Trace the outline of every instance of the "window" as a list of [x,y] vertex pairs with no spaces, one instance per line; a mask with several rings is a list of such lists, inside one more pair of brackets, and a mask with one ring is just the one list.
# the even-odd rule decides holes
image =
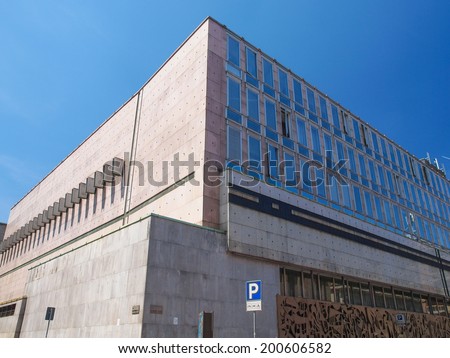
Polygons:
[[403,292],[398,290],[394,290],[396,305],[397,303],[397,310],[406,310],[406,308],[403,296]]
[[430,185],[429,177],[428,176],[427,170],[424,165],[423,167],[422,165],[423,177],[423,178],[426,184],[429,185]]
[[333,175],[329,175],[328,181],[329,189],[330,187],[330,192],[331,200],[334,202],[339,204],[340,200],[339,199],[339,194],[338,187],[339,185],[336,179]]
[[259,97],[258,93],[250,89],[247,89],[247,105],[248,115],[250,118],[255,120],[259,122]]
[[0,318],[3,317],[13,316],[15,312],[16,304],[12,304],[6,306],[0,307]]
[[336,128],[340,129],[340,123],[339,119],[338,110],[336,106],[332,104],[331,106],[332,114],[333,124]]
[[383,200],[385,216],[386,223],[392,226],[392,216],[390,208],[390,203],[388,201],[384,200]]
[[238,67],[240,67],[240,58],[239,41],[230,36],[228,36],[228,61],[232,63]]
[[349,302],[351,304],[358,305],[362,305],[362,299],[360,285],[359,283],[350,281],[348,282]]
[[389,188],[391,192],[395,193],[397,192],[394,186],[393,178],[392,177],[392,173],[388,170],[386,170],[386,175],[388,180]]
[[375,286],[374,285],[373,289],[375,301],[375,306],[378,307],[385,308],[384,296],[383,292],[383,288]]
[[405,168],[410,174],[411,172],[410,159],[406,153],[403,153]]
[[384,138],[380,138],[380,140],[383,156],[386,158],[388,158],[387,150],[386,145]]
[[342,123],[342,127],[344,131],[344,133],[348,134],[349,133],[348,122],[348,114],[341,110],[340,112],[341,112]]
[[332,141],[331,136],[325,133],[323,133],[324,143],[325,150],[327,161],[326,166],[332,168],[333,164],[333,152]]
[[288,112],[283,108],[282,107],[280,111],[281,113],[282,131],[283,136],[290,138],[290,119],[289,112]]
[[229,161],[236,162],[240,164],[241,162],[241,134],[240,130],[230,126],[228,126],[227,147],[227,156]]
[[264,57],[263,60],[263,68],[264,82],[271,87],[273,87],[273,74],[272,63],[267,60]]
[[355,201],[356,211],[361,214],[363,214],[362,202],[361,197],[361,193],[359,187],[355,186],[353,186],[354,197]]
[[384,171],[382,167],[378,165],[377,165],[379,177],[380,183],[383,188],[386,188],[384,173]]
[[350,168],[353,173],[357,173],[356,168],[356,163],[353,149],[349,148],[348,149],[348,157],[350,164]]
[[276,116],[275,103],[267,99],[265,101],[265,108],[266,124],[267,126],[275,131],[276,131]]
[[296,102],[295,105],[295,110],[303,115],[305,115],[305,113],[303,107],[302,87],[301,83],[298,81],[294,79],[293,80],[294,100]]
[[390,288],[384,287],[383,290],[385,299],[386,307],[386,308],[391,309],[395,309],[395,303],[392,291],[392,288]]
[[240,83],[232,78],[228,77],[228,106],[238,112],[240,112],[241,108],[240,91]]
[[320,109],[321,113],[321,117],[326,121],[328,121],[328,115],[327,104],[326,99],[321,96],[319,96]]
[[255,138],[251,136],[248,136],[248,140],[249,162],[249,167],[250,167],[259,171],[261,170],[261,147],[260,140]]
[[294,156],[290,154],[285,152],[284,155],[284,167],[285,183],[286,187],[295,187],[296,185],[295,164],[295,160]]
[[318,119],[316,115],[316,109],[315,96],[313,91],[309,88],[307,88],[307,95],[309,114],[309,118],[315,122],[317,123],[318,121]]
[[352,208],[351,203],[350,192],[349,187],[348,185],[344,185],[342,186],[341,186],[343,197],[344,204],[346,207],[351,209]]
[[384,222],[383,212],[381,206],[381,201],[378,196],[374,196],[375,206],[377,214],[377,217],[380,222]]
[[277,180],[278,178],[278,148],[270,144],[268,144],[268,151],[267,156],[268,154],[267,166],[268,164],[267,172],[268,176],[273,179]]
[[377,183],[376,175],[375,170],[374,164],[372,160],[368,159],[369,166],[369,170],[372,182],[375,184]]
[[317,194],[321,197],[326,199],[326,193],[324,175],[324,170],[319,168],[316,168],[315,172],[316,178],[316,182]]
[[395,226],[401,230],[403,229],[402,226],[400,216],[399,210],[398,206],[394,205],[393,206],[394,216],[395,222]]
[[312,148],[314,152],[321,154],[321,150],[320,141],[318,128],[311,126]]
[[388,143],[389,150],[390,154],[390,159],[393,164],[396,164],[396,161],[394,149],[391,143]]
[[411,169],[411,171],[414,177],[416,177],[416,168],[415,163],[414,163],[412,158],[410,156],[409,158]]
[[372,205],[371,195],[369,192],[365,191],[364,192],[364,197],[366,206],[367,214],[369,217],[374,218],[373,210]]
[[373,150],[374,148],[375,152],[380,153],[379,149],[378,138],[376,134],[377,133],[372,132],[372,136]]
[[397,147],[396,149],[397,155],[398,165],[402,168],[404,169],[404,167],[401,153],[399,149]]
[[367,177],[366,167],[365,162],[364,156],[360,154],[358,154],[358,157],[360,169],[360,173],[362,177]]
[[256,53],[250,49],[248,48],[246,48],[246,68],[247,72],[253,76],[253,77],[257,78],[257,60]]
[[369,139],[368,131],[367,127],[362,124],[361,123],[361,128],[363,143],[367,148],[369,141]]
[[302,145],[306,147],[308,147],[307,137],[306,128],[306,124],[304,120],[297,116],[297,124],[298,138],[298,142]]
[[286,96],[287,97],[289,97],[288,80],[288,78],[286,72],[285,72],[280,69],[278,69],[279,81],[279,87],[280,93]]
[[354,118],[353,121],[353,126],[355,138],[358,142],[361,142],[361,136],[359,128],[359,124]]

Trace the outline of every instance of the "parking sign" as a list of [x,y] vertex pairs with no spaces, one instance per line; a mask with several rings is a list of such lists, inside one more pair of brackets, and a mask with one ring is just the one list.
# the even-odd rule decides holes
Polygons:
[[246,310],[249,311],[261,311],[262,309],[262,281],[260,280],[253,280],[251,281],[247,281],[246,284]]

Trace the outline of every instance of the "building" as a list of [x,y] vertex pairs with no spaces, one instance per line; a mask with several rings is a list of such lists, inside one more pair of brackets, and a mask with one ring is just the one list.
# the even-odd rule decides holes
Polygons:
[[147,83],[12,208],[0,250],[0,335],[4,337],[45,337],[48,322],[44,320],[47,307],[55,307],[55,316],[49,326],[48,337],[196,337],[199,313],[214,312],[213,329],[215,337],[252,337],[252,314],[246,311],[245,281],[260,279],[263,285],[262,311],[257,313],[257,337],[365,336],[370,337],[422,336],[427,337],[449,337],[450,220],[450,184],[443,171],[428,160],[420,160],[279,63],[211,18],[207,18],[157,71]]

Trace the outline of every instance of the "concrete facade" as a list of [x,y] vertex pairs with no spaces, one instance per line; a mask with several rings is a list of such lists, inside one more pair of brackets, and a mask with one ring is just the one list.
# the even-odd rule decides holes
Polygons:
[[[419,297],[424,314],[445,316],[449,315],[450,252],[446,247],[450,190],[448,180],[437,170],[411,156],[409,161],[438,183],[437,189],[429,190],[416,172],[410,182],[422,188],[427,204],[409,203],[403,192],[387,197],[388,184],[381,190],[349,170],[352,187],[361,187],[372,200],[384,200],[389,208],[403,208],[412,227],[417,216],[437,230],[434,241],[407,227],[395,228],[382,220],[395,220],[386,214],[376,220],[353,210],[360,206],[353,196],[345,206],[331,200],[331,188],[320,198],[319,189],[291,188],[287,185],[286,162],[276,169],[285,173],[273,180],[270,165],[261,164],[256,181],[250,167],[238,164],[230,154],[238,149],[242,161],[251,159],[250,138],[258,140],[260,161],[267,161],[270,149],[280,159],[292,157],[298,165],[302,163],[299,122],[321,130],[335,143],[342,143],[363,156],[362,162],[376,161],[383,174],[387,163],[395,170],[395,164],[357,143],[356,132],[343,134],[336,128],[332,135],[329,122],[313,117],[338,105],[318,92],[314,95],[325,100],[325,108],[317,103],[308,107],[312,114],[308,116],[291,89],[281,94],[281,75],[274,70],[274,89],[266,88],[262,63],[267,57],[276,67],[280,65],[209,17],[188,38],[147,82],[119,109],[12,208],[4,238],[0,243],[0,337],[43,337],[48,324],[44,319],[46,307],[56,307],[55,320],[50,323],[49,337],[196,337],[199,312],[214,312],[214,336],[219,337],[252,337],[252,314],[245,312],[245,280],[263,280],[263,311],[257,313],[257,337],[276,337],[279,331],[277,296],[304,295],[303,299],[333,300],[336,305],[360,304],[380,308],[377,292],[379,285],[387,307],[390,295],[400,295],[394,302],[393,313],[420,308],[407,306],[408,298]],[[254,80],[246,71],[247,49],[254,51],[258,64]],[[247,97],[252,90],[258,97],[259,123],[249,116],[251,102]],[[357,282],[361,302],[366,285],[370,299],[360,303],[352,302],[350,282]],[[239,107],[234,113],[230,100],[230,79],[238,87]],[[277,132],[261,119],[269,117],[267,102],[273,103]],[[238,59],[230,60],[229,48],[230,37],[238,44]],[[307,82],[302,82],[301,97],[312,103]],[[412,174],[403,169],[394,177],[407,183]],[[292,114],[291,134],[286,134],[286,109]],[[333,282],[333,294],[328,295],[323,282]],[[311,294],[306,291],[305,276],[311,276]],[[319,140],[319,147],[307,151],[326,149],[324,140]],[[312,133],[305,135],[310,146],[314,146]],[[397,159],[409,155],[399,149]],[[295,273],[296,277],[287,280],[287,271]],[[307,158],[316,160],[321,156],[315,153]],[[339,200],[344,200],[344,191],[338,191]],[[304,81],[289,72],[290,79]],[[368,125],[361,122],[362,130],[369,130]],[[230,129],[238,139],[231,141]]]

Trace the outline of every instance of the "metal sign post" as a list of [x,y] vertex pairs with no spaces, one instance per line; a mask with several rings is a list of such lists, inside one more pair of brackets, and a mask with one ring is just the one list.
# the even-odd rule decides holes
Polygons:
[[252,281],[246,281],[246,308],[247,312],[253,312],[253,337],[256,338],[256,311],[262,311],[262,280],[254,280]]
[[45,316],[45,320],[49,321],[48,322],[45,338],[49,337],[48,336],[48,334],[50,323],[54,318],[55,311],[55,307],[47,307],[46,315]]

